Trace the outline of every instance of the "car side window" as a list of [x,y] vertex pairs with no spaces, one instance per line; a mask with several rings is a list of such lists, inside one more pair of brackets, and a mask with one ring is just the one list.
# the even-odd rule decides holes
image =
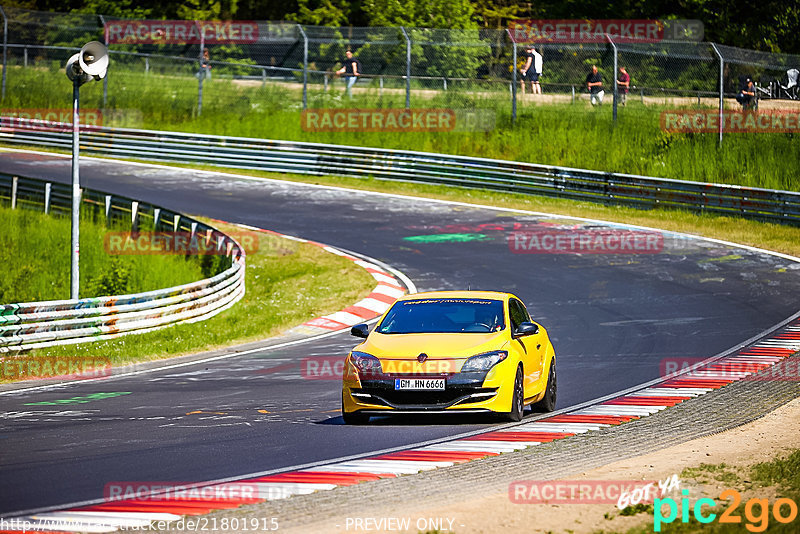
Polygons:
[[513,329],[516,330],[522,322],[530,322],[530,318],[523,304],[515,299],[509,299],[509,313]]

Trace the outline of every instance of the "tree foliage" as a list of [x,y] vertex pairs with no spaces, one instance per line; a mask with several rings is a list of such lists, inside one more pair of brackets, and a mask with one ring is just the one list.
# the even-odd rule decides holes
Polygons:
[[123,18],[286,20],[315,25],[348,26],[408,26],[463,29],[482,28],[504,28],[510,20],[518,18],[581,19],[698,19],[704,23],[706,40],[728,45],[773,52],[800,53],[800,0],[763,0],[757,4],[724,0],[614,0],[607,2],[586,2],[582,0],[544,0],[522,3],[511,0],[181,0],[175,3],[151,0],[12,0],[3,3],[4,6],[46,11],[94,13]]

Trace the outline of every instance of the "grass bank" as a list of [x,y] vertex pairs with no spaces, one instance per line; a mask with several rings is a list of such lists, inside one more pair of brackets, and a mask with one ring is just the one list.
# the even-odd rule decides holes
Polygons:
[[[260,232],[257,250],[248,253],[246,272],[246,294],[235,306],[200,324],[183,324],[152,332],[125,336],[107,341],[31,351],[25,357],[62,356],[110,359],[113,365],[158,359],[214,349],[264,339],[315,317],[336,311],[363,298],[375,287],[375,281],[365,270],[348,260],[327,252],[316,246],[300,243]],[[224,224],[209,223],[223,231],[237,231],[236,227]]]
[[[722,147],[718,147],[716,134],[671,134],[661,131],[660,111],[679,107],[678,103],[643,103],[633,98],[619,112],[619,121],[613,123],[610,105],[594,110],[582,98],[574,103],[538,103],[530,98],[520,102],[518,121],[512,126],[508,91],[486,92],[457,90],[412,92],[412,107],[475,110],[496,116],[494,130],[482,132],[329,132],[305,131],[301,126],[301,98],[297,85],[235,81],[218,77],[204,83],[202,116],[197,113],[198,86],[196,78],[142,73],[119,66],[109,75],[107,104],[103,108],[102,83],[88,84],[81,89],[83,109],[102,108],[103,125],[152,129],[404,149],[468,155],[707,182],[715,182],[776,189],[800,190],[793,162],[800,160],[800,140],[792,133],[728,134]],[[69,107],[69,89],[59,65],[48,69],[10,68],[5,109],[61,109]],[[308,108],[372,108],[405,107],[403,91],[362,90],[351,100],[342,97],[341,86],[324,93],[317,84],[309,90]]]
[[[0,207],[0,260],[5,269],[0,281],[0,303],[10,303],[70,299],[70,219],[48,215],[28,210]],[[81,297],[91,297],[142,292],[184,284],[215,274],[205,269],[201,258],[193,257],[153,255],[109,255],[105,249],[104,238],[108,232],[125,230],[94,222],[87,218],[81,221],[80,277]]]

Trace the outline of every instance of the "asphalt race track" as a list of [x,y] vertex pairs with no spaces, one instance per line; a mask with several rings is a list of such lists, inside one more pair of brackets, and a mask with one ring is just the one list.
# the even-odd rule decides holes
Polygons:
[[[711,357],[765,330],[796,312],[800,283],[798,263],[739,247],[665,235],[657,249],[627,254],[530,254],[528,237],[565,232],[619,232],[595,223],[273,181],[242,179],[202,172],[81,159],[82,186],[153,202],[177,211],[244,223],[337,246],[376,258],[402,271],[421,289],[494,289],[514,292],[524,300],[535,319],[547,327],[558,353],[559,409],[657,378],[664,359]],[[357,341],[344,333],[307,343],[163,371],[0,396],[0,515],[102,498],[105,484],[116,481],[203,481],[277,469],[446,437],[492,425],[486,420],[442,418],[379,420],[368,426],[344,426],[339,415],[340,381],[303,379],[298,363],[301,358],[343,356]],[[53,156],[0,152],[0,172],[69,182],[70,159]],[[117,394],[76,404],[40,404],[49,401],[87,396],[98,393]],[[525,238],[515,242],[513,231],[524,232]]]

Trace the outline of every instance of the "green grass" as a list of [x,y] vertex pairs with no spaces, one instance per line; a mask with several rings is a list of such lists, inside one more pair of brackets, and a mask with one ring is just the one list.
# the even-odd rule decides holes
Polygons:
[[[103,111],[105,125],[250,137],[280,139],[451,153],[689,180],[735,184],[776,189],[800,190],[793,162],[800,161],[800,142],[794,134],[727,134],[722,148],[718,148],[716,134],[668,134],[660,131],[659,112],[677,106],[664,104],[645,105],[630,97],[628,107],[620,109],[618,123],[611,121],[611,105],[592,110],[586,102],[542,104],[520,103],[518,122],[511,126],[508,91],[493,92],[453,90],[412,94],[412,107],[487,110],[496,114],[496,128],[489,132],[308,132],[301,130],[300,94],[296,85],[241,83],[218,77],[204,83],[203,113],[197,116],[197,80],[190,76],[145,76],[120,65],[109,72],[108,105]],[[5,108],[69,108],[70,87],[59,65],[48,68],[10,68]],[[326,93],[312,85],[309,94],[309,108],[345,107],[364,108],[405,106],[402,92],[386,92],[381,98],[375,90],[357,94],[351,101],[343,97],[340,83]],[[89,83],[82,88],[83,109],[102,107],[102,83]]]
[[[0,303],[27,302],[70,299],[70,219],[23,209],[12,210],[6,207],[0,207],[0,261],[4,266],[4,273],[0,280]],[[195,257],[148,255],[108,255],[104,247],[104,236],[109,232],[123,231],[122,227],[108,227],[85,218],[81,223],[80,276],[81,280],[81,297],[90,297],[134,293],[170,287],[196,281],[205,277],[201,260]]]
[[[41,356],[77,356],[87,358],[107,358],[115,365],[151,360],[214,349],[226,346],[264,339],[315,317],[336,311],[363,298],[375,287],[375,281],[366,271],[349,260],[324,251],[319,247],[295,242],[267,234],[259,234],[259,250],[247,254],[246,295],[231,308],[199,324],[185,324],[147,333],[130,335],[102,342],[35,350],[26,355],[34,358]],[[215,227],[223,231],[237,229],[228,225],[213,223]]]

